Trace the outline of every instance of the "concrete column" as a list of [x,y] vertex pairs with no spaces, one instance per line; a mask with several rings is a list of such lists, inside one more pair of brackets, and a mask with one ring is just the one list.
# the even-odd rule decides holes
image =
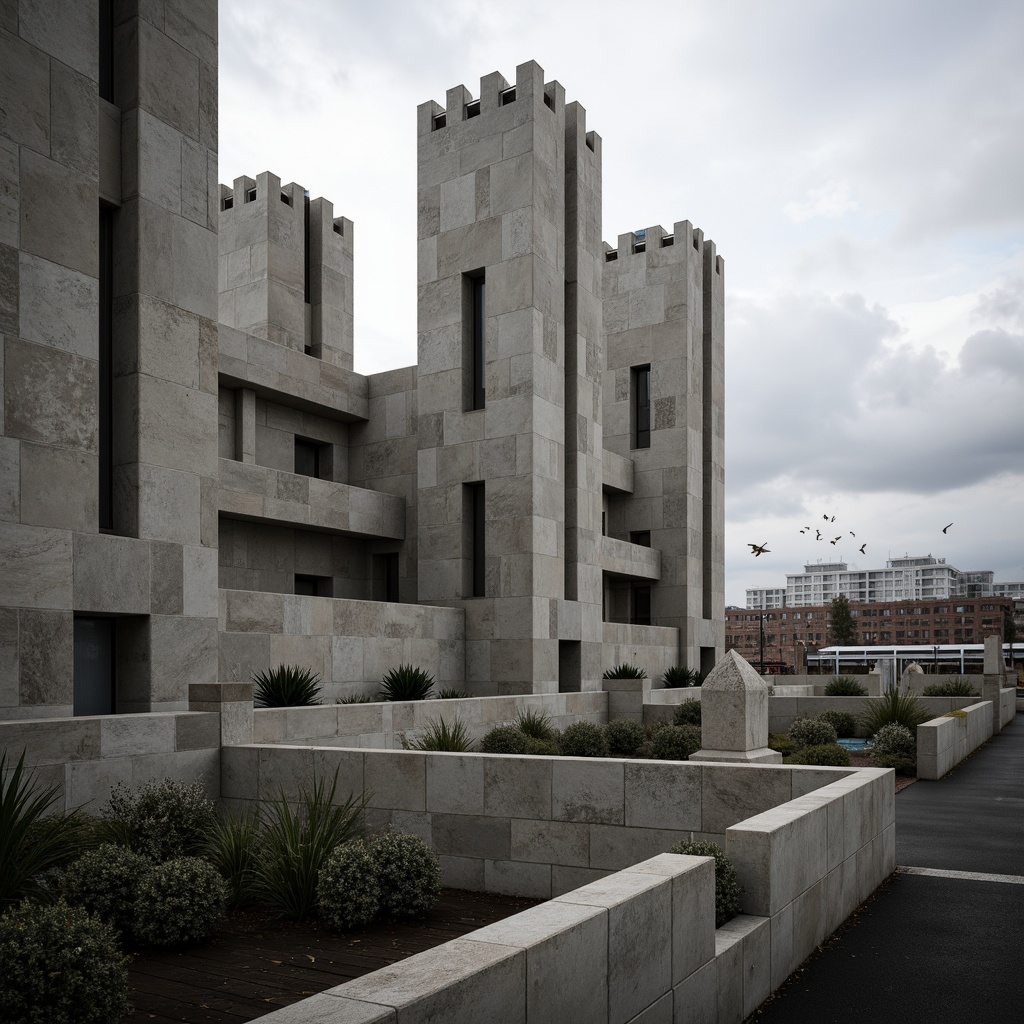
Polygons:
[[238,388],[236,392],[235,425],[235,443],[236,459],[244,463],[255,464],[256,434],[256,395],[254,390],[246,388]]

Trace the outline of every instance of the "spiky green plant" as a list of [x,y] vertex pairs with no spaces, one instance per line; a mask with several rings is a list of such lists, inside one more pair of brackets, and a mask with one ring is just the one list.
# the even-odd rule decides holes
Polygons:
[[961,676],[942,683],[932,684],[923,688],[922,696],[955,697],[978,697],[978,693],[967,679]]
[[318,874],[329,854],[341,843],[361,837],[364,831],[364,813],[369,797],[350,795],[342,804],[334,805],[338,777],[336,772],[329,786],[323,777],[314,780],[311,788],[300,786],[295,811],[283,791],[262,806],[261,827],[254,872],[253,891],[255,896],[287,917],[303,921],[315,908]]
[[869,735],[873,736],[887,724],[901,724],[913,732],[918,725],[928,720],[930,716],[922,702],[907,692],[895,688],[888,691],[880,697],[873,697],[863,702],[860,723]]
[[430,751],[467,752],[472,750],[473,743],[465,724],[457,717],[450,726],[442,717],[428,723],[421,739],[402,742],[406,749]]
[[313,706],[320,704],[321,678],[319,674],[296,665],[291,666],[279,665],[278,667],[258,673],[253,677],[254,686],[254,707],[261,708]]
[[642,668],[629,663],[623,663],[603,672],[603,679],[642,679],[647,677],[646,671]]
[[373,695],[361,694],[344,696],[336,702],[340,705],[362,704],[366,703],[377,702],[379,698]]
[[42,785],[26,774],[24,749],[14,768],[8,768],[6,749],[0,756],[0,910],[19,901],[23,896],[46,900],[53,894],[41,880],[44,873],[72,859],[95,845],[95,832],[89,819],[78,810],[67,813],[50,813],[61,796],[61,788],[55,785]]
[[555,739],[556,731],[552,724],[549,716],[543,712],[529,710],[519,712],[515,725],[521,732],[528,736],[536,739],[550,741]]
[[252,813],[245,813],[239,816],[229,815],[222,819],[216,819],[210,829],[205,856],[216,867],[227,884],[229,904],[233,906],[241,906],[250,899],[254,878],[258,832],[258,816]]
[[824,687],[824,695],[829,696],[867,696],[867,690],[864,686],[852,678],[840,676],[833,679]]
[[700,685],[701,677],[699,671],[682,666],[673,666],[666,670],[662,677],[665,688],[682,688]]
[[416,701],[428,699],[431,695],[431,690],[434,684],[434,677],[427,670],[407,664],[402,664],[384,675],[379,698],[388,701]]
[[464,699],[472,696],[469,692],[456,688],[442,688],[437,695],[437,699]]

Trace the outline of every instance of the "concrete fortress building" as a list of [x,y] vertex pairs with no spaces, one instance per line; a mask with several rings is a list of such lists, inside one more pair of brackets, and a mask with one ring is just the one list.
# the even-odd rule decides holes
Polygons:
[[369,376],[353,372],[353,225],[327,202],[268,173],[217,186],[217,10],[210,0],[158,4],[64,3],[59,28],[45,3],[5,6],[0,30],[0,327],[3,354],[0,453],[0,718],[22,719],[207,708],[267,666],[296,662],[322,673],[325,702],[377,690],[383,673],[407,661],[432,670],[439,685],[490,695],[601,689],[602,671],[623,660],[642,664],[653,678],[673,663],[710,670],[724,644],[723,528],[724,446],[723,264],[712,243],[685,221],[601,241],[601,138],[587,128],[584,110],[534,63],[482,78],[477,98],[461,85],[419,108],[417,364]]

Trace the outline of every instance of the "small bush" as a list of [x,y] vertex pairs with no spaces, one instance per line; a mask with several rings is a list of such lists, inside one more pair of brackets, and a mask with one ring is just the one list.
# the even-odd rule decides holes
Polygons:
[[314,909],[319,872],[327,858],[339,844],[362,836],[364,826],[364,812],[368,797],[350,795],[342,804],[334,805],[338,777],[336,773],[329,786],[323,778],[315,779],[312,788],[300,787],[295,811],[282,789],[277,797],[263,804],[261,830],[254,873],[253,891],[255,896],[269,904],[285,916],[299,920],[306,919]]
[[604,730],[591,722],[581,721],[570,725],[563,730],[560,740],[560,745],[563,755],[573,757],[607,757],[609,753],[609,745]]
[[218,870],[228,887],[228,903],[233,906],[243,905],[249,900],[253,886],[258,832],[258,820],[256,815],[250,813],[237,817],[230,816],[222,821],[216,821],[211,829],[205,856]]
[[916,772],[916,758],[906,756],[897,754],[879,754],[872,752],[873,759],[878,767],[894,769],[897,774],[912,775]]
[[136,894],[132,931],[135,938],[142,943],[164,947],[175,947],[196,944],[208,938],[224,915],[228,894],[227,885],[213,865],[199,857],[181,857],[153,866],[143,879]]
[[838,766],[845,767],[850,765],[851,761],[849,752],[837,743],[805,746],[790,759],[789,763],[807,765],[830,766]]
[[468,692],[457,688],[444,688],[438,691],[437,699],[460,699],[471,698],[472,695]]
[[673,666],[666,670],[662,677],[665,688],[679,688],[697,686],[700,682],[700,672],[683,666]]
[[169,859],[202,854],[207,843],[207,838],[215,823],[214,807],[200,783],[189,784],[166,778],[161,783],[150,782],[134,790],[119,782],[114,787],[105,816],[108,835],[115,841],[158,863]]
[[783,757],[796,753],[797,747],[789,734],[770,734],[768,738],[768,744],[769,748],[781,753],[785,756]]
[[554,740],[557,732],[552,725],[549,716],[542,712],[527,711],[519,713],[515,725],[526,736],[541,740]]
[[110,844],[104,844],[84,854],[68,866],[60,878],[59,887],[60,893],[69,905],[79,907],[97,915],[119,932],[130,934],[136,893],[153,865],[148,859],[126,848]]
[[827,696],[867,696],[867,690],[862,684],[851,678],[840,676],[832,679],[824,688],[824,694]]
[[388,701],[416,701],[429,699],[435,678],[426,670],[407,664],[403,664],[384,675],[379,698]]
[[714,857],[715,863],[715,893],[716,927],[720,927],[740,912],[742,891],[733,866],[720,847],[712,841],[679,842],[669,851],[674,854]]
[[481,741],[480,748],[482,752],[496,754],[527,754],[528,739],[519,729],[513,726],[499,726],[490,730]]
[[435,854],[421,838],[413,835],[394,832],[387,832],[374,839],[370,851],[381,892],[381,911],[391,917],[402,919],[420,917],[429,912],[437,902],[441,888],[439,863]]
[[666,760],[686,760],[701,747],[701,733],[698,727],[691,725],[670,725],[659,729],[654,735],[652,741],[652,753],[655,758]]
[[628,663],[623,663],[603,672],[603,679],[642,679],[647,677],[646,671],[642,668]]
[[676,707],[673,717],[673,724],[678,726],[685,725],[701,726],[701,713],[702,705],[700,700],[695,698],[691,698],[684,701]]
[[254,707],[261,708],[308,706],[315,706],[321,703],[319,698],[321,678],[319,674],[296,665],[290,666],[281,665],[259,673],[253,677],[254,687]]
[[860,723],[869,735],[873,735],[886,725],[894,723],[903,725],[913,732],[918,725],[928,720],[930,716],[924,705],[916,697],[897,689],[892,689],[880,697],[872,698],[864,702]]
[[836,731],[829,722],[814,718],[797,718],[790,727],[789,734],[798,749],[805,747],[836,743],[837,738]]
[[60,901],[49,907],[25,901],[8,909],[0,919],[0,1006],[3,1020],[23,1024],[118,1024],[132,1011],[128,998],[128,959],[120,951],[114,930],[98,916]]
[[404,743],[405,749],[458,752],[472,751],[473,743],[465,724],[457,718],[450,726],[440,717],[428,723],[422,738]]
[[532,755],[553,756],[560,756],[562,752],[557,740],[553,739],[549,740],[539,739],[534,737],[526,736],[526,749],[525,753]]
[[646,737],[643,725],[639,722],[627,721],[612,721],[605,726],[605,734],[611,756],[635,755],[644,743]]
[[835,730],[837,737],[845,738],[854,736],[856,729],[856,719],[854,715],[848,712],[833,710],[829,710],[817,715],[818,720],[829,723]]
[[928,685],[922,689],[923,696],[953,697],[976,697],[980,695],[965,677],[958,677],[946,682]]
[[381,892],[373,857],[361,841],[351,841],[339,845],[327,858],[319,873],[317,891],[318,904],[322,915],[330,926],[341,931],[369,926],[380,912]]
[[897,723],[892,723],[881,728],[874,736],[872,749],[873,755],[895,755],[912,758],[916,758],[916,741],[915,734],[909,729]]

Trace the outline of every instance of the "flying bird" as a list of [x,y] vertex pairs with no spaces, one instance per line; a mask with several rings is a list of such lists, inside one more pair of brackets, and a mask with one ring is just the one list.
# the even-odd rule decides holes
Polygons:
[[833,515],[830,520],[830,522],[834,522],[836,517]]
[[856,534],[852,531],[850,531],[850,536],[855,538],[856,536]]
[[807,530],[805,529],[801,529],[800,528],[799,533],[803,534],[807,532]]
[[865,554],[866,544],[867,543],[863,544],[862,545],[859,550],[861,554]]
[[943,534],[946,534],[948,530],[953,524],[952,522],[942,529]]
[[829,518],[827,514],[825,514],[824,513],[823,518],[826,522]]
[[839,536],[830,541],[830,544],[835,545],[836,545],[839,539],[841,539],[841,536]]
[[820,531],[821,530],[816,530],[816,540],[820,540],[822,539],[822,535]]
[[755,557],[759,557],[761,554],[770,553],[770,549],[767,549],[766,542],[760,545],[754,544],[747,544],[751,549]]

